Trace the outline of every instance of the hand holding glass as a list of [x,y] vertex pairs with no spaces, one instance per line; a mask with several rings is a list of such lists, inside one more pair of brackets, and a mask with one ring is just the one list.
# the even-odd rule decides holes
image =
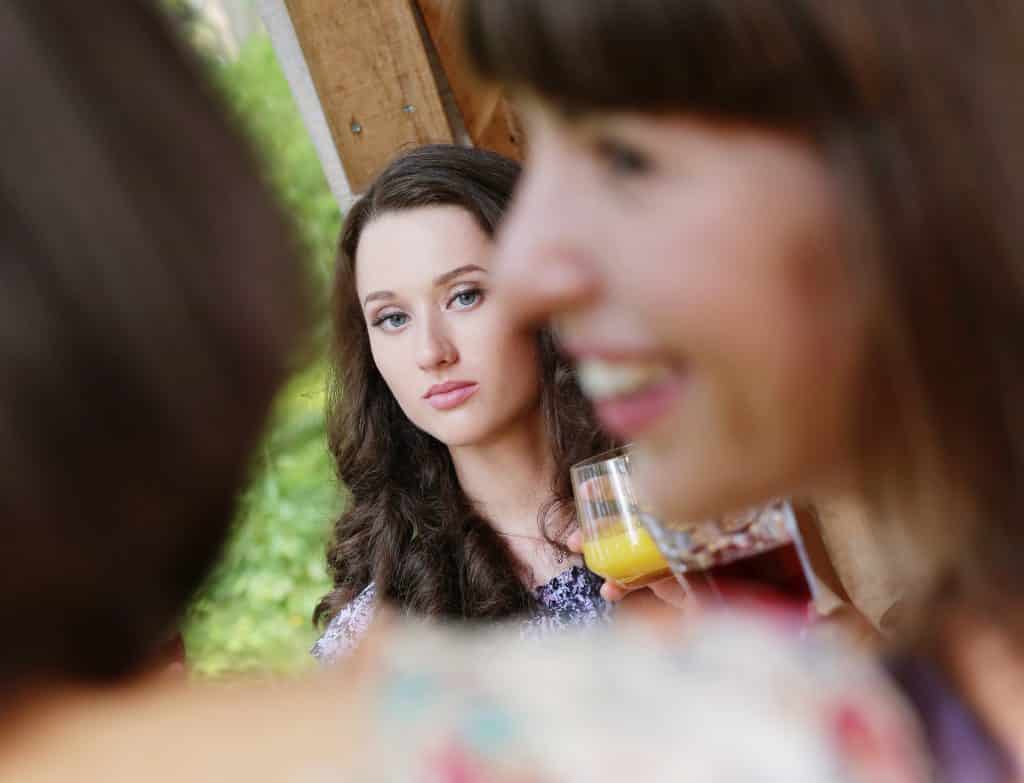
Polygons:
[[816,584],[800,536],[793,510],[788,502],[776,501],[761,507],[695,523],[665,522],[647,511],[638,499],[632,476],[630,448],[620,448],[578,464],[572,468],[571,475],[583,543],[584,558],[590,570],[625,587],[635,589],[674,574],[686,592],[690,589],[684,574],[703,573],[712,592],[715,586],[710,572],[717,567],[740,560],[750,559],[788,545],[795,546],[809,588],[812,592]]

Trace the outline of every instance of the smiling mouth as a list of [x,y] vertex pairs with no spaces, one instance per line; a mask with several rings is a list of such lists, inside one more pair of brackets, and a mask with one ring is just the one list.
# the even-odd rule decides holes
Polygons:
[[458,407],[474,395],[479,388],[479,383],[464,381],[452,381],[432,386],[423,397],[435,410],[448,410]]
[[596,415],[608,433],[621,438],[632,438],[649,429],[669,411],[680,396],[685,385],[685,373],[679,368],[663,363],[586,358],[577,361],[577,375],[583,393],[593,402]]

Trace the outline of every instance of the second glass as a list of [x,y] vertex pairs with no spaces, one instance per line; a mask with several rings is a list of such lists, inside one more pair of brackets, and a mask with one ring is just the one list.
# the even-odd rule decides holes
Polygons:
[[599,575],[627,587],[639,587],[673,574],[687,592],[690,588],[686,577],[697,577],[702,586],[717,594],[714,576],[723,569],[738,571],[729,565],[743,563],[737,570],[747,577],[760,571],[777,572],[789,556],[803,574],[801,594],[814,595],[816,580],[804,547],[792,506],[786,501],[776,501],[757,508],[695,523],[667,522],[650,513],[638,499],[633,480],[630,448],[623,447],[597,456],[572,467],[571,476],[583,540],[583,554],[588,568]]

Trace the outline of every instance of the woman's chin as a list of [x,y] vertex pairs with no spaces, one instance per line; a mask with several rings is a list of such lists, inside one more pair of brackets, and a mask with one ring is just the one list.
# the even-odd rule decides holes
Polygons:
[[673,461],[638,448],[635,454],[635,474],[639,503],[667,522],[692,520],[702,504],[700,497],[695,497],[692,488],[693,482],[688,480],[682,470],[678,469]]
[[486,440],[486,434],[474,429],[454,429],[439,430],[434,432],[429,432],[432,436],[450,449],[461,448],[467,448],[479,445]]
[[694,467],[692,461],[676,458],[680,455],[659,454],[639,447],[636,451],[635,464],[637,489],[640,502],[667,523],[683,523],[708,519],[745,507],[752,494],[741,491],[741,482],[730,482],[727,477],[700,466]]

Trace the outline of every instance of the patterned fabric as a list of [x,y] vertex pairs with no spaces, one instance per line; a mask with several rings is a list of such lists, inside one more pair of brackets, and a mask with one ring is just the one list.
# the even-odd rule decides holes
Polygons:
[[[522,623],[522,635],[532,637],[541,636],[575,626],[587,626],[603,622],[610,616],[613,607],[600,597],[601,578],[581,566],[572,566],[536,590],[537,610]],[[312,648],[312,654],[323,663],[330,663],[351,653],[365,633],[373,618],[376,593],[375,585],[371,584],[334,617],[321,637]]]
[[423,783],[588,783],[708,781],[719,783],[922,783],[931,779],[923,738],[910,708],[871,659],[847,653],[813,638],[797,639],[762,620],[726,614],[683,627],[658,629],[622,622],[551,636],[543,640],[516,639],[516,630],[456,631],[407,622],[389,631],[361,676],[370,689],[364,713],[369,743],[354,780]]
[[331,662],[350,653],[368,629],[373,619],[376,594],[375,584],[371,583],[354,599],[337,613],[311,650],[312,655],[325,664]]
[[536,590],[538,608],[532,616],[524,620],[522,626],[522,636],[537,637],[574,627],[586,627],[608,621],[614,608],[600,596],[600,589],[603,584],[603,579],[582,566],[574,566],[564,571]]

